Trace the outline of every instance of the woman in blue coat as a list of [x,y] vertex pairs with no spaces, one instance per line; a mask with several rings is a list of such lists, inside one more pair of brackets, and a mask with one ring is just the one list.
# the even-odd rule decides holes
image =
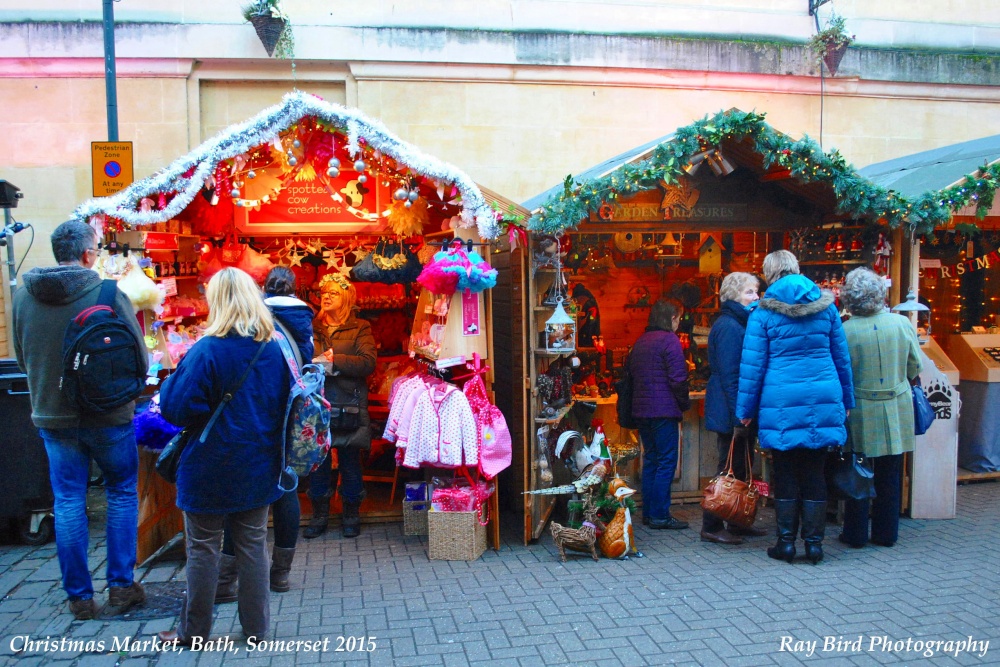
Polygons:
[[252,277],[231,266],[213,276],[205,290],[210,311],[204,336],[192,347],[160,390],[161,415],[172,423],[194,429],[199,435],[218,406],[230,397],[202,443],[195,436],[181,454],[177,474],[177,505],[185,514],[187,595],[176,631],[161,631],[159,639],[189,646],[195,636],[207,641],[211,632],[224,524],[228,520],[236,550],[236,562],[239,573],[238,612],[246,636],[262,637],[269,629],[269,567],[267,549],[267,521],[269,505],[283,495],[278,486],[282,463],[281,446],[291,379],[279,342],[272,340],[273,320]]
[[638,423],[643,452],[642,483],[643,523],[654,529],[683,529],[688,527],[688,523],[670,516],[671,488],[678,460],[679,426],[684,411],[690,407],[687,365],[679,339],[675,332],[683,313],[678,304],[660,298],[652,307],[646,330],[635,343],[629,356],[628,363],[633,385],[632,415]]
[[[752,429],[743,428],[735,416],[743,344],[748,319],[759,298],[758,294],[759,282],[755,275],[735,271],[724,278],[719,289],[720,315],[711,328],[708,341],[708,356],[711,373],[707,388],[705,404],[705,428],[716,433],[719,456],[718,472],[725,470],[731,443],[733,447],[733,470],[738,479],[748,480],[747,461],[752,465],[755,434]],[[702,541],[724,544],[738,544],[742,542],[742,535],[762,536],[767,533],[758,527],[744,528],[731,524],[727,531],[723,519],[707,511],[703,513]]]
[[[296,298],[296,275],[286,266],[276,266],[267,274],[264,284],[264,302],[271,312],[276,322],[281,324],[294,339],[290,342],[298,347],[303,364],[310,363],[313,353],[312,309],[304,302]],[[273,517],[274,541],[270,572],[270,590],[274,592],[286,592],[290,589],[289,576],[295,553],[301,514],[297,488],[284,493],[271,507]],[[215,600],[216,604],[236,601],[238,580],[235,551],[228,526],[223,543],[219,580]]]
[[846,440],[845,418],[854,404],[852,367],[847,342],[832,292],[821,291],[815,283],[800,274],[797,260],[790,251],[781,250],[768,254],[763,263],[764,276],[769,286],[754,313],[749,317],[740,370],[736,416],[746,426],[756,417],[761,447],[772,451],[773,483],[778,541],[767,553],[770,557],[791,562],[795,555],[795,543],[800,514],[806,556],[814,565],[822,559],[826,506],[825,461],[828,447],[843,445]]

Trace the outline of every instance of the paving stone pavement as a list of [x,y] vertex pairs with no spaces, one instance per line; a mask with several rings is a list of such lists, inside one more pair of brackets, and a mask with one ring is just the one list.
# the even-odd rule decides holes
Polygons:
[[[242,639],[236,604],[218,606],[213,638],[219,650],[168,652],[121,642],[150,639],[157,631],[174,628],[176,618],[75,621],[66,609],[54,546],[0,545],[0,664],[96,667],[333,664],[461,667],[483,665],[521,666],[760,665],[1000,665],[1000,483],[959,486],[957,519],[941,521],[903,519],[896,547],[852,550],[837,542],[838,526],[828,524],[824,561],[815,567],[800,558],[792,565],[768,559],[764,550],[773,538],[749,538],[741,546],[727,547],[699,542],[700,510],[694,505],[674,507],[674,514],[693,523],[687,531],[651,531],[637,525],[636,538],[644,559],[593,562],[588,555],[574,555],[563,565],[548,534],[537,545],[522,546],[517,519],[505,521],[502,548],[474,562],[428,561],[425,537],[404,537],[401,524],[366,525],[359,539],[345,540],[334,530],[315,540],[301,540],[291,576],[292,591],[271,597],[273,629],[267,640],[319,642],[321,650],[257,650]],[[105,603],[103,512],[92,511],[92,564],[100,604]],[[136,571],[145,583],[184,581],[183,562],[164,560]],[[915,649],[916,642],[968,640],[981,643],[975,652],[946,643],[929,658]],[[25,645],[25,639],[73,642],[70,646]],[[773,511],[763,508],[758,525],[773,526]],[[94,489],[91,507],[99,507],[101,489]]]

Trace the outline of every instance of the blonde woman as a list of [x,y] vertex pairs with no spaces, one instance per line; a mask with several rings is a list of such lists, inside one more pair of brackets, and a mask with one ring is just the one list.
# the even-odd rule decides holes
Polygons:
[[269,565],[266,540],[268,507],[283,494],[278,485],[281,463],[280,445],[290,384],[290,374],[278,343],[271,340],[275,325],[258,287],[250,276],[237,268],[225,268],[210,279],[206,291],[209,313],[205,334],[190,350],[163,385],[160,395],[162,414],[169,421],[201,432],[223,400],[225,404],[203,442],[193,437],[180,459],[177,475],[177,506],[184,511],[187,561],[187,595],[176,631],[159,633],[161,639],[189,646],[195,636],[207,641],[211,631],[224,525],[227,521],[234,541],[239,578],[238,597],[239,618],[246,636],[261,637],[269,630]]
[[303,532],[304,538],[314,538],[326,532],[329,516],[330,500],[337,487],[336,476],[340,477],[340,491],[343,510],[342,533],[345,538],[357,537],[360,533],[360,507],[365,495],[362,477],[361,453],[371,447],[370,419],[368,413],[367,377],[375,370],[376,347],[369,322],[355,317],[356,289],[348,279],[339,273],[329,273],[320,280],[320,311],[313,323],[317,363],[323,363],[327,370],[326,396],[335,406],[339,397],[359,396],[361,410],[357,426],[350,428],[332,428],[332,445],[337,448],[338,470],[332,473],[330,455],[309,478],[309,496],[313,510],[312,520]]

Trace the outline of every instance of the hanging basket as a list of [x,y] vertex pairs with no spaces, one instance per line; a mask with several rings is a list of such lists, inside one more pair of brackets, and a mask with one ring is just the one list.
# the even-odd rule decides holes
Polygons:
[[823,61],[826,65],[831,75],[835,76],[839,67],[839,65],[845,54],[850,44],[842,44],[839,46],[829,46],[823,56]]
[[287,22],[283,19],[264,15],[266,16],[254,16],[250,17],[250,21],[253,25],[259,38],[267,52],[268,56],[272,56],[276,46],[282,34],[286,28]]

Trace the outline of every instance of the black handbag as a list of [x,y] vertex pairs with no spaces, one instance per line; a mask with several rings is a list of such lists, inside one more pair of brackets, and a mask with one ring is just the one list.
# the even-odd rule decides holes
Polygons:
[[623,428],[634,429],[638,428],[638,424],[632,415],[633,397],[633,378],[628,366],[629,356],[625,358],[620,379],[616,381],[614,386],[617,394],[617,400],[616,407],[619,426]]
[[394,284],[408,284],[414,282],[420,274],[423,268],[417,256],[403,242],[389,242],[381,238],[373,251],[366,256],[351,269],[351,279],[356,282],[364,282]]
[[[176,483],[180,458],[184,450],[194,436],[195,428],[187,427],[174,436],[162,450],[155,464],[156,472],[169,483]],[[199,443],[204,443],[208,434],[221,414],[222,410],[232,399],[244,382],[251,369],[261,354],[268,341],[264,341],[258,348],[256,353],[237,384],[231,392],[226,392],[198,437]]]
[[930,404],[920,384],[918,379],[916,384],[911,387],[914,410],[914,417],[915,435],[921,435],[925,434],[932,424],[936,416],[934,409]]
[[849,451],[839,448],[829,454],[825,468],[828,493],[832,498],[850,500],[867,500],[875,497],[874,480],[874,473],[871,460],[859,452]]
[[361,390],[357,388],[350,390],[343,389],[337,385],[336,381],[326,383],[326,397],[330,405],[331,416],[330,427],[331,431],[352,431],[358,429],[361,425]]

